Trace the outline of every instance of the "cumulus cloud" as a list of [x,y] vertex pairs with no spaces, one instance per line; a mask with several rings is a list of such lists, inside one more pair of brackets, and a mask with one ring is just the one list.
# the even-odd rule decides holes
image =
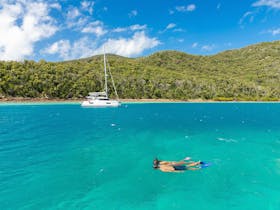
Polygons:
[[280,0],[259,0],[255,2],[251,5],[255,7],[260,7],[264,6],[276,9],[280,9]]
[[145,25],[134,24],[136,25],[132,25],[127,27],[119,27],[112,30],[112,32],[118,32],[116,33],[121,32],[132,31],[145,30],[147,27],[146,23]]
[[172,31],[175,32],[185,32],[185,30],[181,28],[176,28]]
[[274,36],[280,34],[280,28],[276,28],[278,29],[273,29],[268,31],[268,33],[270,33]]
[[95,21],[91,23],[90,23],[85,27],[82,29],[82,33],[90,33],[94,34],[98,37],[99,37],[107,33],[108,32],[104,29],[103,22],[99,21]]
[[54,43],[50,46],[42,51],[42,53],[46,54],[57,55],[64,60],[68,60],[87,57],[94,55],[94,48],[96,47],[94,41],[90,40],[88,37],[84,37],[80,39],[71,44],[69,40],[61,40]]
[[75,7],[71,9],[67,12],[67,19],[69,20],[73,20],[80,16],[81,14],[79,10],[77,10],[79,9]]
[[69,54],[69,52],[71,49],[71,45],[69,41],[70,40],[61,40],[59,41],[58,41],[54,43],[50,46],[49,47],[42,51],[42,53],[49,54],[59,54],[60,56],[60,57],[64,58],[68,58]]
[[184,43],[184,39],[178,39],[178,42],[182,43],[183,41]]
[[138,15],[138,11],[137,10],[133,10],[128,14],[130,18],[134,17]]
[[169,14],[172,15],[175,13],[174,10],[169,10]]
[[183,6],[176,6],[175,9],[179,12],[191,12],[195,10],[196,9],[196,5],[194,4],[189,4],[191,5]]
[[83,1],[82,0],[81,5],[82,10],[86,11],[90,14],[92,15],[93,13],[93,7],[95,3],[92,1]]
[[176,24],[172,23],[171,23],[167,25],[166,30],[171,29],[176,27]]
[[[146,49],[150,49],[159,45],[160,41],[155,38],[151,38],[147,36],[146,35],[144,31],[140,31],[142,32],[135,32],[135,33],[132,38],[109,39],[104,45],[106,49],[108,52],[128,57],[131,57],[139,55]],[[103,46],[96,51],[100,52],[103,47]]]
[[42,52],[49,54],[57,54],[65,60],[87,57],[103,53],[103,47],[105,47],[107,53],[111,53],[123,56],[130,57],[136,56],[141,54],[145,50],[150,49],[160,44],[159,40],[155,38],[151,38],[146,35],[144,31],[135,32],[133,36],[129,38],[110,39],[98,47],[97,43],[90,39],[86,37],[80,39],[80,40],[76,41],[72,44],[67,40],[61,40],[56,42]]
[[193,4],[187,6],[187,11],[194,11],[196,8],[197,7]]
[[204,51],[209,52],[213,50],[215,46],[213,44],[211,45],[205,45],[201,47],[201,50]]
[[198,43],[196,42],[192,44],[192,48],[196,48],[198,45]]
[[58,29],[54,22],[53,18],[49,14],[50,10],[50,6],[43,2],[39,1],[34,1],[28,0],[22,1],[13,0],[15,1],[2,1],[0,4],[0,60],[21,60],[28,56],[33,55],[34,45],[35,43],[51,36],[55,33]]
[[75,7],[69,9],[66,15],[66,22],[67,28],[72,29],[70,28],[79,29],[82,27],[88,22],[88,18],[83,16],[79,9]]
[[165,28],[164,30],[158,32],[161,33],[165,33],[166,31],[179,32],[184,32],[185,30],[181,28],[176,28],[177,25],[174,23],[169,23]]
[[147,27],[146,23],[145,25],[134,24],[136,25],[132,25],[128,28],[130,28],[130,30],[134,31],[139,30],[143,30],[147,28]]
[[61,5],[58,3],[53,3],[49,5],[51,6],[49,7],[59,10],[61,10]]

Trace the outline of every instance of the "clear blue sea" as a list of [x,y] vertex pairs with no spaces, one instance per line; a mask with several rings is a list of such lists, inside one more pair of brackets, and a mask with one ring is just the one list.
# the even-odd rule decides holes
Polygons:
[[[280,210],[280,103],[148,103],[146,104],[123,104],[121,108],[101,109],[81,108],[78,104],[20,105],[0,105],[0,209],[64,209],[125,210],[129,209],[138,210],[168,210],[172,209],[203,210]],[[200,170],[177,173],[165,173],[152,169],[152,162],[155,157],[164,160],[180,160],[189,155],[194,160],[201,160],[213,163],[210,167]]]

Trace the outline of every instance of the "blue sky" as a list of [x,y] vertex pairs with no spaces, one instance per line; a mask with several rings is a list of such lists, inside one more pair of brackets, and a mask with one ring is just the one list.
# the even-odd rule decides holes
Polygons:
[[72,1],[62,0],[51,0],[47,1],[37,0],[0,0],[0,60],[21,60],[25,59],[55,61],[83,58],[102,53],[104,45],[107,52],[129,57],[145,56],[160,50],[177,50],[192,54],[207,55],[215,54],[226,50],[240,48],[248,45],[266,41],[280,40],[280,0],[149,0],[94,0]]

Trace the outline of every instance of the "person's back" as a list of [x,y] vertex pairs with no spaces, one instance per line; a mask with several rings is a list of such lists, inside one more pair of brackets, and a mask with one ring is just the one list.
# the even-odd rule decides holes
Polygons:
[[156,157],[153,162],[153,167],[154,169],[158,169],[164,172],[181,172],[187,170],[197,170],[201,168],[197,166],[204,163],[200,161],[194,162],[176,161],[159,161]]

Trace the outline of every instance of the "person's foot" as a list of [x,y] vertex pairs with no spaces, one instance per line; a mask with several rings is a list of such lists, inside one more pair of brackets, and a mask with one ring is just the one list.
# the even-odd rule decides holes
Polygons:
[[192,158],[189,157],[187,157],[183,160],[190,160]]

